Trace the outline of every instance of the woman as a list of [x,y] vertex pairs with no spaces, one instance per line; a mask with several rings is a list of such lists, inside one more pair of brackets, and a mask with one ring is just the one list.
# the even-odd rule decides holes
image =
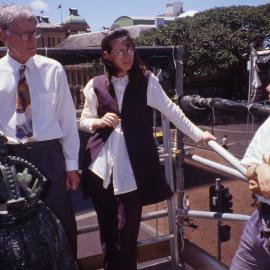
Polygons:
[[183,113],[166,95],[157,79],[151,72],[147,71],[136,53],[133,41],[126,30],[116,30],[106,35],[101,43],[102,57],[108,74],[95,77],[87,84],[84,91],[85,97],[85,103],[80,122],[81,128],[92,133],[87,145],[89,159],[83,172],[82,182],[83,190],[86,196],[91,196],[97,215],[100,231],[101,242],[104,254],[104,269],[131,270],[137,269],[137,243],[142,209],[142,205],[156,203],[169,198],[172,194],[159,165],[159,159],[153,135],[152,107],[160,111],[183,132],[197,142],[216,138],[209,133],[202,131],[187,119]]

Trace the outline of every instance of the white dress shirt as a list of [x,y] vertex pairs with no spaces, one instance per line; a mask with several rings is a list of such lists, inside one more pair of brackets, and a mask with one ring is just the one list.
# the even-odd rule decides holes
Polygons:
[[[121,125],[121,122],[113,131],[94,161],[90,164],[89,168],[102,179],[104,180],[103,188],[107,188],[110,182],[111,175],[113,170],[113,180],[114,194],[126,193],[137,189],[136,183],[130,162],[124,137]],[[174,125],[192,139],[197,142],[201,139],[203,132],[190,121],[186,117],[180,108],[168,98],[158,81],[158,79],[151,73],[147,89],[147,104],[163,113]],[[93,80],[90,80],[84,90],[85,98],[86,98],[83,111],[81,116],[80,123],[81,128],[92,133],[92,123],[98,117],[97,113],[98,101],[93,88]],[[122,78],[112,77],[112,81],[115,91],[119,109],[120,113],[121,112],[124,93],[129,80],[127,75]]]
[[[266,163],[270,165],[270,142],[269,138],[270,134],[270,117],[268,117],[266,121],[259,127],[254,136],[248,147],[242,160],[241,159],[241,164],[242,164],[247,167],[249,165]],[[261,201],[269,204],[270,206],[270,200],[262,196],[256,195],[259,201]]]
[[78,161],[79,139],[76,121],[76,113],[64,70],[60,63],[52,59],[37,55],[31,58],[25,63],[26,67],[25,74],[29,87],[31,99],[31,103],[33,130],[33,136],[30,138],[24,138],[21,140],[16,137],[16,111],[15,106],[20,64],[8,54],[0,59],[0,133],[2,133],[7,137],[10,144],[25,143],[31,141],[42,141],[54,139],[59,139],[63,149],[67,171],[78,169]]

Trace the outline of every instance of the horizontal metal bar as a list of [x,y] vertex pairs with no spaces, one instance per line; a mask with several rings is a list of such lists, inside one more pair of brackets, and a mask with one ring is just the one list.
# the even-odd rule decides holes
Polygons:
[[[148,270],[152,269],[150,270],[157,269],[166,269],[163,267],[169,267],[172,261],[170,255],[169,257],[158,259],[160,260],[154,261],[156,262],[143,263],[143,265],[141,265],[139,264],[137,269],[140,270],[145,270],[150,269]],[[170,268],[165,268],[168,269]]]
[[214,161],[201,157],[197,155],[186,154],[184,157],[186,159],[192,160],[210,168],[217,170],[228,175],[244,181],[247,182],[247,178],[241,173],[237,170],[228,166],[224,165]]
[[[38,48],[37,50],[38,54],[44,55],[49,54],[53,56],[57,55],[70,56],[78,54],[78,55],[91,56],[101,57],[101,48],[99,47],[94,47],[70,49],[59,48],[53,47],[55,48]],[[153,56],[153,54],[157,54],[161,56],[172,56],[172,52],[178,47],[166,46],[136,46],[136,50],[139,54]],[[7,49],[4,47],[0,47],[0,55],[2,55],[6,53]]]
[[87,225],[83,226],[79,226],[77,229],[77,235],[82,234],[94,232],[99,230],[99,227],[97,223],[95,224]]
[[[180,209],[176,209],[176,214],[183,216],[187,215],[190,217],[194,217],[207,219],[222,220],[236,221],[241,222],[245,222],[249,220],[250,216],[246,215],[240,214],[222,213],[205,211],[191,210],[187,211]],[[167,210],[160,210],[162,211],[151,212],[147,214],[142,217],[142,221],[144,220],[148,220],[156,218],[161,218],[167,216],[168,214]],[[98,224],[91,224],[93,225],[80,226],[77,230],[77,234],[79,234],[90,233],[98,230],[99,229]]]
[[154,238],[143,240],[141,240],[137,242],[138,244],[138,246],[142,246],[151,244],[156,243],[162,242],[166,240],[168,240],[174,238],[174,235],[172,234],[168,234],[170,235],[160,236]]
[[[250,216],[248,215],[241,214],[223,213],[214,212],[204,211],[192,210],[190,210],[185,213],[180,211],[179,214],[180,215],[187,215],[190,217],[194,217],[208,219],[221,220],[236,221],[243,222],[247,222],[250,218]],[[178,210],[179,212],[179,209]]]
[[[162,210],[158,211],[155,211],[147,213],[142,216],[141,221],[145,221],[157,218],[162,218],[168,216],[168,210]],[[98,224],[90,224],[92,225],[79,226],[77,229],[77,234],[81,234],[93,232],[98,230],[99,229]]]
[[[55,48],[38,48],[37,53],[54,59],[60,61],[63,65],[67,65],[83,63],[88,62],[95,59],[99,59],[101,56],[101,51],[100,47],[90,47],[86,48],[71,49]],[[174,51],[178,48],[177,47],[149,46],[148,47],[144,46],[137,46],[136,50],[141,58],[146,62],[151,60],[151,65],[156,65],[161,62],[167,65],[168,59],[173,59],[174,55]],[[7,51],[5,47],[0,47],[0,57],[4,56]]]
[[161,211],[156,211],[147,213],[142,216],[141,221],[152,220],[150,219],[158,218],[162,218],[168,216],[168,210],[159,210]]

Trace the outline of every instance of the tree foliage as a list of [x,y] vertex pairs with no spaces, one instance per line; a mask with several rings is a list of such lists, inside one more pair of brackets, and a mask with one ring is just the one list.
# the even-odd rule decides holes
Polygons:
[[195,14],[193,17],[180,18],[169,24],[154,30],[142,37],[136,40],[138,45],[158,45],[163,46],[180,45],[184,45],[184,70],[185,80],[189,81],[198,78],[203,78],[212,77],[222,73],[226,73],[241,69],[245,65],[249,55],[251,42],[256,42],[269,34],[270,28],[270,4],[257,7],[245,6],[233,6],[226,8],[216,8]]

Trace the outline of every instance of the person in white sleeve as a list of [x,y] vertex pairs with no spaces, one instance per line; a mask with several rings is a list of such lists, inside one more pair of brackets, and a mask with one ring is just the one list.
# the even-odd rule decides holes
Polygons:
[[47,205],[52,209],[61,222],[73,248],[74,256],[76,256],[76,224],[70,198],[69,190],[76,189],[79,183],[78,166],[79,139],[76,121],[76,113],[63,67],[56,61],[36,54],[38,33],[36,17],[32,11],[24,6],[14,5],[8,5],[0,8],[0,39],[8,49],[6,55],[0,59],[0,132],[7,137],[10,154],[22,157],[34,164],[48,180],[49,184],[46,191],[42,197]]
[[250,219],[246,224],[241,238],[239,247],[232,261],[230,270],[268,270],[270,267],[270,142],[268,139],[270,128],[270,118],[268,118],[259,128],[256,132],[246,151],[241,163],[247,167],[247,176],[249,180],[249,189],[254,192],[259,202],[259,206],[253,213]]

